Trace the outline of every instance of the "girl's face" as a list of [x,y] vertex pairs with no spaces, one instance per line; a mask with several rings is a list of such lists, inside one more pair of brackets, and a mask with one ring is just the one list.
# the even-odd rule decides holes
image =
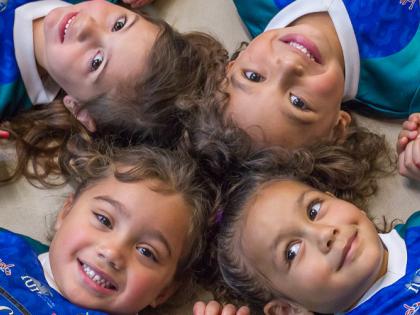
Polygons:
[[[240,53],[237,59],[229,64],[227,72],[228,82],[227,92],[231,95],[227,111],[230,116],[257,141],[263,144],[280,145],[293,148],[307,145],[324,138],[331,139],[334,135],[334,128],[348,115],[340,110],[341,103],[344,91],[344,63],[339,42],[334,33],[324,27],[329,23],[327,17],[319,16],[307,23],[303,20],[298,20],[295,25],[290,26],[265,32],[254,39],[245,50]],[[325,20],[321,24],[317,20]]]
[[249,203],[243,225],[241,242],[244,254],[263,276],[270,281],[275,290],[288,298],[288,302],[292,302],[311,311],[329,313],[346,310],[353,305],[382,274],[386,262],[384,249],[374,226],[365,214],[352,204],[321,192],[301,183],[293,181],[279,181],[266,184]]
[[81,306],[111,313],[126,314],[134,314],[149,305],[154,307],[162,303],[174,292],[176,285],[173,280],[178,262],[184,250],[190,223],[190,211],[180,194],[163,194],[156,190],[162,183],[155,180],[147,180],[134,183],[121,183],[112,176],[87,189],[75,200],[68,200],[59,214],[56,224],[56,233],[50,247],[50,262],[55,281],[61,293],[72,302]]
[[68,94],[80,102],[90,100],[100,95],[111,91],[122,82],[130,82],[136,80],[141,74],[144,69],[148,54],[156,39],[159,28],[139,15],[129,10],[102,0],[94,0],[55,9],[48,14],[43,21],[43,31],[40,36],[44,39],[37,41],[41,46],[39,55],[37,57],[39,63],[63,89]]

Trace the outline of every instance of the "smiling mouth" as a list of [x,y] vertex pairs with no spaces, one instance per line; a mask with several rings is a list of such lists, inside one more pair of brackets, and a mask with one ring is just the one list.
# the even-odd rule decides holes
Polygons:
[[61,41],[63,44],[66,35],[71,25],[74,21],[78,13],[77,12],[74,12],[70,13],[65,16],[60,24],[60,35]]
[[345,246],[343,249],[340,263],[337,270],[339,270],[342,268],[346,261],[346,259],[348,255],[357,236],[357,230],[347,241]]
[[110,290],[116,291],[117,287],[109,277],[87,264],[83,262],[79,261],[82,270],[86,276],[96,284],[103,288]]
[[294,49],[298,51],[312,61],[321,64],[322,62],[320,53],[316,45],[311,41],[305,37],[299,34],[290,34],[281,38],[280,41],[288,45]]

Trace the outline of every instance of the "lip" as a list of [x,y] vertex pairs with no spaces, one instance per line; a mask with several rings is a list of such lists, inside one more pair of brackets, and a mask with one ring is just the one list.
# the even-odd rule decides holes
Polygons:
[[280,42],[281,41],[287,44],[293,49],[297,51],[302,54],[304,54],[300,50],[289,45],[290,42],[295,42],[305,47],[314,58],[316,63],[322,64],[322,60],[320,52],[316,44],[304,36],[300,34],[289,34],[280,38]]
[[[79,271],[81,275],[82,279],[83,282],[93,291],[100,294],[105,295],[109,295],[114,294],[117,290],[118,292],[118,287],[116,283],[110,276],[98,269],[89,264],[78,259],[79,267]],[[83,269],[83,264],[85,264],[89,266],[95,273],[99,275],[103,278],[108,281],[113,285],[115,289],[104,288],[98,284],[90,278],[87,275]]]
[[65,27],[67,23],[70,19],[78,14],[78,12],[71,12],[67,14],[66,14],[62,19],[59,25],[59,36],[62,44],[64,41],[64,35]]
[[347,240],[347,241],[342,251],[341,259],[339,265],[337,269],[337,271],[341,269],[345,264],[351,260],[352,253],[353,251],[352,250],[353,246],[358,234],[357,231]]

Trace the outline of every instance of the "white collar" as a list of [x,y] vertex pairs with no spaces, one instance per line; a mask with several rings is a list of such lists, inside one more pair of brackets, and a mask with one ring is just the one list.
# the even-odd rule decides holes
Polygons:
[[45,252],[47,253],[43,253],[38,256],[38,260],[39,260],[42,266],[44,273],[44,275],[50,287],[52,288],[61,294],[61,293],[58,288],[54,279],[53,274],[51,268],[49,256],[49,252]]
[[19,7],[15,11],[14,30],[14,38],[15,54],[20,73],[27,92],[32,104],[41,104],[51,102],[59,92],[60,88],[49,75],[43,82],[38,72],[35,57],[33,39],[33,20],[47,15],[52,9],[69,5],[68,3],[58,0],[45,0],[32,2]]
[[[376,281],[372,287],[365,293],[354,308],[362,304],[371,298],[375,294],[383,288],[391,285],[397,281],[401,278],[406,274],[407,260],[407,254],[406,245],[404,241],[395,229],[389,233],[383,234],[378,234],[388,251],[388,262],[386,274]],[[345,314],[346,312],[342,313],[335,313],[338,315]]]
[[351,21],[345,6],[341,0],[321,0],[317,1],[311,0],[296,0],[277,13],[266,27],[265,31],[285,27],[301,16],[311,13],[318,12],[328,12],[334,25],[343,51],[345,67],[345,81],[343,101],[354,99],[357,93],[360,71],[360,57],[356,38]]

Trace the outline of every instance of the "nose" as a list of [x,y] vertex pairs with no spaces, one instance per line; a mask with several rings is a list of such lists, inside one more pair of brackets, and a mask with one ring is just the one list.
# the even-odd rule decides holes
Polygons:
[[275,66],[280,79],[283,82],[288,82],[294,79],[302,77],[304,74],[304,69],[300,62],[298,58],[297,57],[296,59],[294,55],[288,55],[284,56],[277,56],[276,60],[275,61]]
[[120,270],[124,268],[125,264],[125,259],[123,253],[123,247],[117,244],[118,243],[113,243],[107,242],[109,243],[104,243],[98,246],[97,251],[97,257],[104,262],[112,268],[116,270]]
[[336,239],[338,233],[338,229],[334,227],[327,225],[323,225],[317,224],[319,225],[314,225],[311,230],[311,236],[315,241],[317,246],[320,250],[320,251],[324,253],[328,253],[331,249]]
[[100,26],[94,18],[89,15],[80,12],[77,17],[77,21],[76,19],[77,25],[77,32],[76,37],[79,42],[83,42],[90,41],[95,42],[99,40],[102,30]]

